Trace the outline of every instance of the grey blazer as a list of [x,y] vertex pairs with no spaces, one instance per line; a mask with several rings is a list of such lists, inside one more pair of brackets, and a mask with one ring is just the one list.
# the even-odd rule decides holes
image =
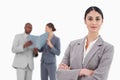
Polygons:
[[[71,70],[57,70],[57,80],[107,80],[107,78],[110,67],[113,57],[114,47],[110,44],[104,41],[103,40],[100,36],[99,38],[92,48],[89,52],[85,58],[84,63],[83,62],[83,55],[84,51],[83,53],[84,48],[85,38],[83,39],[72,41],[69,45],[66,51],[62,61],[61,63],[64,63],[68,65],[69,67],[70,65]],[[91,76],[86,76],[80,77],[79,75],[80,69],[83,69],[81,68],[86,68],[92,70],[94,70],[94,74]]]
[[33,63],[33,50],[28,48],[23,48],[23,46],[27,40],[25,36],[25,33],[21,34],[17,34],[14,39],[12,47],[12,52],[15,53],[14,62],[13,60],[13,65],[12,66],[16,68],[25,68],[28,64],[31,70],[34,68]]
[[54,35],[51,40],[52,45],[53,43],[53,48],[50,48],[47,44],[47,43],[41,48],[40,52],[42,52],[42,55],[41,62],[50,63],[56,63],[56,55],[60,55],[60,39],[56,36]]

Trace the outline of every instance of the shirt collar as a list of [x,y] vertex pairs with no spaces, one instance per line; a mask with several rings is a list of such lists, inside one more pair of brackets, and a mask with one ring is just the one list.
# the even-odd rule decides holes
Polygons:
[[24,33],[24,34],[26,38],[29,34]]

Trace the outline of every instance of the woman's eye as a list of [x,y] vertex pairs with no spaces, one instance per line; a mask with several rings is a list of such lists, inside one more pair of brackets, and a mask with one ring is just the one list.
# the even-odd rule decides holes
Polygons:
[[101,19],[98,17],[96,17],[96,21],[99,21]]
[[101,20],[97,18],[96,21],[97,21]]
[[90,19],[90,21],[94,19],[90,18],[88,18],[89,21]]

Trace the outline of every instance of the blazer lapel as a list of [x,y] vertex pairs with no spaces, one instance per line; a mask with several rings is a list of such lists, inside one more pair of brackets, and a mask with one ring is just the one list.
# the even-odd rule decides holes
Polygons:
[[54,34],[53,37],[51,39],[52,44],[54,45],[55,43],[56,36]]
[[103,42],[102,38],[99,36],[99,38],[92,48],[88,53],[86,57],[85,56],[84,66],[88,66],[87,65],[90,60],[91,58],[92,60],[92,57],[95,53],[98,49],[99,51],[99,49]]
[[74,53],[76,54],[75,57],[76,57],[75,60],[76,64],[80,66],[78,67],[81,68],[83,67],[81,66],[83,61],[83,57],[84,45],[84,40],[83,39],[77,42],[79,43],[76,44]]
[[24,42],[27,42],[27,39],[24,32],[22,35]]

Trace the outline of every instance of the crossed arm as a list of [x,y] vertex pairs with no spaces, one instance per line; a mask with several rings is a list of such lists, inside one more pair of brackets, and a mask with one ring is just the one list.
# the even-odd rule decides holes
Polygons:
[[[84,69],[80,69],[79,74],[79,76],[91,76],[94,72],[94,70],[90,70],[85,68]],[[70,70],[70,67],[67,65],[63,63],[62,62],[59,66],[59,69],[66,70]]]

